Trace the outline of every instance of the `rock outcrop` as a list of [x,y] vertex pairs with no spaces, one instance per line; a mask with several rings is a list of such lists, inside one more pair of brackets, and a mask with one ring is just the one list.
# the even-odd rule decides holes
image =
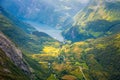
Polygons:
[[30,71],[26,63],[23,61],[22,52],[17,48],[15,46],[1,31],[0,33],[0,47],[10,59],[12,62],[24,72],[27,74],[30,74]]

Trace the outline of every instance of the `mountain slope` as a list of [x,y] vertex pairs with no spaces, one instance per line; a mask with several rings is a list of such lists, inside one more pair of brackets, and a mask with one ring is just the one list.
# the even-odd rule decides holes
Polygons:
[[[120,66],[119,68],[120,64],[120,45],[119,47],[120,43],[120,34],[117,34],[109,37],[98,39],[94,41],[91,41],[94,43],[88,45],[91,46],[95,46],[93,47],[88,48],[88,51],[86,52],[87,54],[83,57],[86,57],[86,61],[89,67],[90,75],[92,75],[93,80],[94,78],[102,80],[104,79],[105,80],[119,80],[120,78]],[[91,43],[90,41],[89,43]]]
[[98,0],[93,0],[89,2],[88,6],[87,6],[77,14],[74,18],[74,22],[73,27],[70,28],[64,31],[63,34],[65,37],[65,38],[73,41],[77,41],[84,40],[90,38],[96,38],[112,34],[119,32],[120,32],[120,17],[119,19],[120,15],[120,1],[118,0],[110,1],[104,0],[96,1]]
[[4,8],[0,6],[0,10],[3,15],[10,19],[11,22],[15,24],[13,25],[15,25],[20,28],[24,30],[26,32],[30,34],[32,31],[35,31],[35,28],[34,28],[28,24],[23,22],[19,20],[14,16],[13,17],[10,13],[9,15],[9,11],[8,13]]
[[[12,21],[8,18],[2,14],[0,12],[0,27],[1,25],[0,30],[1,31],[8,37],[16,44],[21,48],[23,49],[21,50],[28,51],[30,53],[39,53],[43,46],[43,44],[46,44],[46,42],[54,42],[54,41],[58,42],[49,36],[42,36],[40,37],[39,35],[39,37],[35,34],[33,34],[37,31],[36,30],[28,31],[26,31],[26,28],[28,28],[28,24],[26,27],[24,24],[24,28],[22,28],[19,26],[21,24],[18,22],[17,23],[16,25],[16,22],[16,21]],[[20,24],[18,26],[17,24]]]
[[17,80],[26,79],[24,80],[29,80],[29,79],[28,75],[29,77],[31,73],[28,67],[28,66],[23,60],[22,54],[20,50],[15,47],[12,42],[8,39],[0,32],[0,79],[6,80],[8,79],[13,80],[13,79]]
[[19,68],[10,60],[8,56],[6,56],[6,54],[2,51],[4,50],[0,49],[0,79],[3,80],[9,80],[7,79],[12,80],[19,80],[24,79],[25,80],[29,80],[29,79],[26,75],[26,74],[21,71],[20,68]]
[[[61,62],[61,64],[54,63],[55,69],[59,71],[59,73],[61,72],[61,75],[72,75],[79,79],[84,79],[82,78],[89,80],[119,80],[120,78],[120,33],[118,34],[112,35],[108,37],[99,38],[97,39],[91,39],[84,41],[79,42],[75,42],[74,44],[69,45],[67,44],[63,46],[62,51],[60,55],[60,56],[64,58],[58,61]],[[82,72],[82,75],[79,71],[79,67]],[[56,68],[57,65],[61,66],[60,67],[60,68]],[[61,71],[60,69],[61,67],[62,66],[63,67]],[[64,73],[62,73],[62,72],[64,69]],[[66,66],[68,67],[65,67]]]
[[[35,30],[36,31],[32,30],[34,31],[29,31],[29,34],[27,30],[26,32],[26,29],[28,26],[25,27],[24,25],[24,28],[22,28],[18,25],[17,24],[20,24],[18,20],[18,23],[16,24],[16,21],[12,20],[10,20],[12,19],[4,15],[4,13],[0,13],[0,31],[5,34],[5,36],[9,39],[24,53],[23,60],[25,60],[30,69],[30,70],[32,73],[32,75],[28,77],[31,78],[34,80],[46,80],[46,79],[49,75],[44,67],[41,67],[41,66],[38,62],[33,59],[32,60],[30,55],[32,54],[36,54],[37,52],[37,54],[41,52],[43,48],[43,46],[55,46],[55,43],[59,44],[60,43],[56,40],[50,37],[49,35],[42,32],[39,32]],[[6,47],[8,43],[6,43],[5,47]],[[2,42],[1,40],[0,42]],[[18,58],[19,60],[19,57]],[[15,63],[14,64],[15,66]],[[44,75],[45,74],[47,75]],[[14,79],[14,76],[13,77]]]

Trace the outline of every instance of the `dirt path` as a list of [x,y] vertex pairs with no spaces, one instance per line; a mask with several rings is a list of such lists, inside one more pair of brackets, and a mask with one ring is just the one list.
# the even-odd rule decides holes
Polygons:
[[85,80],[86,80],[88,79],[84,76],[86,75],[84,74],[81,66],[79,66],[79,68]]

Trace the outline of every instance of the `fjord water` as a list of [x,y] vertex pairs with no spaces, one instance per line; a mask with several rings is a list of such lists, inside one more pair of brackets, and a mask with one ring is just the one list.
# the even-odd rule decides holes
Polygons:
[[48,25],[40,23],[33,22],[31,21],[27,21],[27,23],[36,28],[38,31],[43,32],[49,35],[55,39],[61,42],[65,40],[64,39],[61,33],[62,31],[62,30],[54,28]]

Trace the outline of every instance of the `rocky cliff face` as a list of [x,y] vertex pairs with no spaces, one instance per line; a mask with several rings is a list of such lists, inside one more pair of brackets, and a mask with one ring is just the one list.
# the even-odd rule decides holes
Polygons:
[[24,72],[27,74],[30,74],[29,68],[28,68],[27,64],[23,61],[22,52],[17,48],[15,46],[9,39],[0,32],[0,47],[10,59],[12,62]]

